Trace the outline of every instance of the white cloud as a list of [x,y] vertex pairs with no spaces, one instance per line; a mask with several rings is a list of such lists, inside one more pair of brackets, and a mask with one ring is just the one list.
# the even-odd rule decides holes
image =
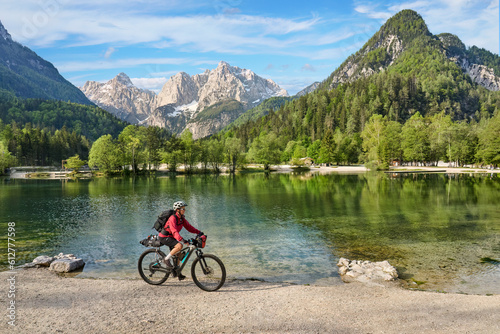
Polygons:
[[238,8],[226,8],[228,9],[224,9],[223,12],[226,15],[230,15],[237,14],[241,13],[241,10]]
[[360,36],[360,39],[356,39],[353,43],[340,46],[340,47],[324,49],[317,51],[309,57],[314,60],[338,60],[342,62],[346,59],[352,54],[361,48],[371,36],[368,37],[364,36]]
[[498,0],[474,2],[466,1],[459,1],[441,0],[437,2],[442,6],[434,7],[421,8],[419,12],[427,23],[430,31],[434,34],[449,32],[456,35],[468,46],[475,45],[499,54],[499,11]]
[[274,64],[270,63],[265,67],[264,71],[268,71],[274,69]]
[[391,15],[404,9],[412,9],[418,12],[421,12],[422,10],[426,10],[434,4],[430,1],[426,1],[418,0],[416,1],[398,3],[390,6],[389,9]]
[[143,89],[147,89],[156,92],[154,93],[159,93],[161,90],[163,86],[168,80],[169,79],[165,77],[161,77],[159,78],[131,78],[131,80],[135,86],[136,86]]
[[359,33],[359,31],[354,31],[350,29],[343,29],[343,30],[335,32],[329,33],[324,34],[326,35],[319,36],[319,38],[313,39],[312,42],[313,45],[325,45],[334,44],[347,39]]
[[302,66],[301,70],[303,71],[307,71],[314,72],[317,70],[314,68],[315,67],[309,64],[304,64],[306,65]]
[[369,18],[387,20],[391,15],[391,13],[387,11],[380,11],[376,10],[378,6],[377,5],[373,5],[369,6],[370,5],[362,4],[364,5],[359,5],[355,6],[354,10],[359,13],[364,14],[366,14]]
[[142,43],[154,44],[158,47],[180,47],[187,51],[206,52],[212,51],[243,54],[248,50],[259,50],[264,47],[274,49],[285,47],[289,43],[281,39],[292,38],[287,35],[310,30],[321,20],[316,17],[305,19],[292,19],[243,15],[204,15],[162,16],[125,10],[120,5],[112,10],[103,10],[101,6],[78,6],[64,0],[46,0],[55,2],[62,1],[67,2],[48,12],[41,8],[36,2],[28,1],[26,6],[22,9],[4,3],[0,5],[0,12],[8,12],[13,19],[4,20],[8,29],[16,40],[22,43],[40,47],[50,47],[62,42],[64,46],[84,46],[104,44],[123,45],[134,45]]
[[291,76],[276,77],[272,79],[282,88],[286,90],[292,96],[303,89],[310,85],[314,82],[326,79],[320,75],[315,77],[303,76],[302,77],[296,76],[293,77]]
[[[178,58],[130,58],[128,59],[123,59],[111,61],[110,60],[96,61],[84,61],[80,62],[76,61],[66,62],[60,62],[55,64],[58,69],[62,72],[70,72],[87,71],[111,69],[117,69],[134,67],[139,66],[145,66],[146,71],[152,73],[156,70],[157,65],[175,65],[186,64],[190,62],[190,59]],[[149,67],[146,65],[152,65]]]
[[109,47],[106,51],[104,55],[104,58],[108,59],[116,50],[114,47]]

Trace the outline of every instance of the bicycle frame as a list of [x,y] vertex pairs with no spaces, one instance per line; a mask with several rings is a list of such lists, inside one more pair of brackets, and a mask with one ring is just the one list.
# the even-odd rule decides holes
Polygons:
[[195,246],[194,245],[190,245],[188,246],[183,248],[178,254],[184,251],[186,251],[186,253],[183,259],[181,259],[180,263],[177,269],[179,275],[181,273],[188,261],[192,254],[196,251],[198,257],[199,256],[200,256],[201,251]]
[[[189,246],[184,247],[178,254],[186,250],[186,254],[183,259],[181,259],[180,265],[176,268],[177,274],[180,274],[184,268],[192,254],[196,252],[197,257],[200,258],[203,254],[203,252],[197,247],[193,245],[189,245]],[[173,271],[174,270],[163,268],[165,267],[161,267],[154,270],[169,273]],[[200,259],[203,259],[202,264],[203,271],[206,275],[206,269],[205,269],[207,266],[203,258]],[[156,248],[157,252],[161,249],[158,247]]]

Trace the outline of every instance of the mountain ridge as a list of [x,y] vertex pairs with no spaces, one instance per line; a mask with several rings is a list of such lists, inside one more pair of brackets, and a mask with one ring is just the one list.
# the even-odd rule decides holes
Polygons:
[[[318,89],[331,89],[343,83],[352,82],[360,78],[364,78],[387,69],[396,62],[403,53],[411,48],[419,49],[414,46],[419,43],[434,47],[454,62],[477,83],[490,90],[500,90],[500,77],[494,75],[495,70],[486,66],[478,57],[471,57],[471,54],[457,36],[447,33],[443,33],[434,36],[429,30],[423,18],[415,11],[407,9],[399,12],[387,20],[381,27],[363,46],[360,50],[350,56],[321,83]],[[477,53],[495,58],[493,54],[483,49],[481,50],[475,47]],[[496,57],[498,64],[496,72],[500,74],[500,58]]]
[[28,48],[13,40],[5,27],[0,21],[0,79],[0,88],[14,93],[17,97],[26,98],[36,98],[49,99],[74,102],[89,105],[93,105],[80,90],[64,78],[60,74],[53,64],[38,56],[35,52]]
[[[119,117],[133,124],[141,124],[149,126],[160,126],[178,134],[187,128],[192,131],[195,139],[210,135],[226,126],[244,112],[259,104],[267,98],[275,96],[288,96],[287,92],[270,79],[264,79],[250,70],[233,66],[222,60],[216,68],[191,76],[184,72],[179,72],[171,77],[164,85],[158,95],[135,87],[126,73],[121,73],[106,83],[100,83],[88,81],[81,89],[89,99],[104,109]],[[218,111],[214,113],[214,109],[208,109],[215,105]],[[215,113],[220,119],[216,120]]]
[[105,83],[101,83],[94,81],[88,81],[80,89],[90,100],[103,109],[109,112],[119,118],[132,124],[141,124],[146,121],[158,104],[157,97],[154,92],[136,87],[125,73],[121,72],[116,76]]

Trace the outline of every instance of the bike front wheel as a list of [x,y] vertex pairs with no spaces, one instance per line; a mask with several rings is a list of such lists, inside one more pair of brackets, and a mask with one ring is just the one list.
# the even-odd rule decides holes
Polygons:
[[[162,251],[154,249],[149,249],[144,252],[140,255],[138,262],[138,270],[141,277],[148,283],[154,285],[158,285],[163,283],[168,279],[169,273],[165,271],[165,265],[163,265],[163,259],[165,258],[165,254]],[[158,269],[162,269],[161,271]]]
[[226,271],[224,265],[221,260],[217,257],[213,255],[209,254],[205,254],[200,257],[196,258],[193,262],[191,269],[191,275],[194,282],[198,287],[205,291],[215,291],[222,287],[225,281],[226,275]]

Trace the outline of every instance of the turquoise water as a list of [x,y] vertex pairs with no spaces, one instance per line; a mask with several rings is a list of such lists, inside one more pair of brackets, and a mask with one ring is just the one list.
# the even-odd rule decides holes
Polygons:
[[413,174],[393,176],[385,174],[329,175],[305,174],[250,174],[235,176],[210,176],[96,179],[90,180],[17,180],[1,179],[0,184],[0,226],[5,232],[1,239],[2,255],[6,259],[7,222],[16,222],[16,257],[18,265],[29,261],[41,254],[75,253],[87,263],[79,277],[138,278],[136,262],[144,247],[138,242],[152,232],[151,227],[157,215],[180,198],[189,204],[186,216],[190,222],[208,235],[206,252],[215,254],[222,259],[231,278],[252,278],[270,281],[328,285],[341,283],[336,266],[339,257],[372,261],[387,260],[396,267],[408,286],[434,290],[471,293],[500,293],[500,271],[498,263],[481,263],[481,258],[500,259],[500,179],[494,175],[479,175]]

